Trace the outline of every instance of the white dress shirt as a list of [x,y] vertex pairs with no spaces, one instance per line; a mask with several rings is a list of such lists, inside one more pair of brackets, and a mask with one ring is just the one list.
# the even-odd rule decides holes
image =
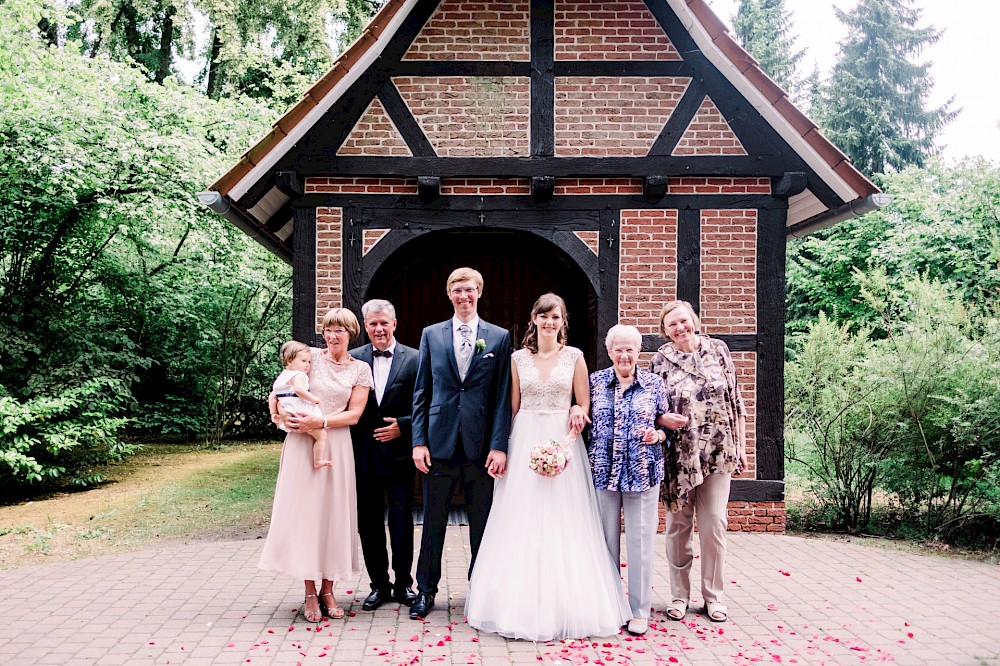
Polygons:
[[[376,399],[378,404],[381,404],[390,370],[393,358],[381,356],[376,357],[374,355],[372,365]],[[390,351],[395,356],[396,342],[393,338],[393,341],[386,351]],[[373,347],[373,352],[377,350]]]

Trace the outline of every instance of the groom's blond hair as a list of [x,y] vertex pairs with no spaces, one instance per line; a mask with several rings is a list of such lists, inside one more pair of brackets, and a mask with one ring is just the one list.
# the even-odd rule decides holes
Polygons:
[[473,281],[476,285],[481,295],[483,291],[484,282],[482,274],[477,270],[467,267],[462,267],[454,270],[448,277],[446,288],[446,293],[450,293],[451,288],[455,283],[467,281]]

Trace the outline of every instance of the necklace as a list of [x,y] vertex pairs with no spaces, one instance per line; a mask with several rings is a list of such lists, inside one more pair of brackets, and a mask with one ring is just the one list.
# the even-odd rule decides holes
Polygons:
[[344,366],[348,365],[353,362],[354,359],[348,355],[347,360],[342,361],[338,361],[334,359],[328,350],[323,352],[324,358],[329,362],[334,365],[339,366]]
[[539,359],[546,360],[556,355],[562,350],[563,346],[561,345],[554,350],[544,353],[540,351],[536,352],[536,355]]

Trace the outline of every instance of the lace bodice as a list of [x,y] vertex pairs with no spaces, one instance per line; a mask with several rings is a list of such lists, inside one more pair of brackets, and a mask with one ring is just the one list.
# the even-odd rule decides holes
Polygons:
[[535,364],[535,356],[527,349],[519,349],[511,356],[517,368],[520,387],[520,410],[569,410],[572,399],[573,374],[577,360],[583,353],[575,347],[565,347],[559,354],[557,361],[548,377],[543,381]]
[[321,349],[313,348],[311,368],[308,374],[310,391],[318,397],[324,414],[339,413],[347,408],[354,385],[359,385],[371,388],[374,384],[371,368],[367,363],[356,361],[343,366],[338,366],[327,359],[322,353]]

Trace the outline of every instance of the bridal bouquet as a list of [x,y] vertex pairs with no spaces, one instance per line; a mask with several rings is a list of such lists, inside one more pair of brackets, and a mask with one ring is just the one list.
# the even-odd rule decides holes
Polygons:
[[531,451],[529,457],[529,468],[541,476],[554,477],[560,474],[571,460],[570,437],[562,442],[558,442],[554,440],[545,440],[537,444]]

